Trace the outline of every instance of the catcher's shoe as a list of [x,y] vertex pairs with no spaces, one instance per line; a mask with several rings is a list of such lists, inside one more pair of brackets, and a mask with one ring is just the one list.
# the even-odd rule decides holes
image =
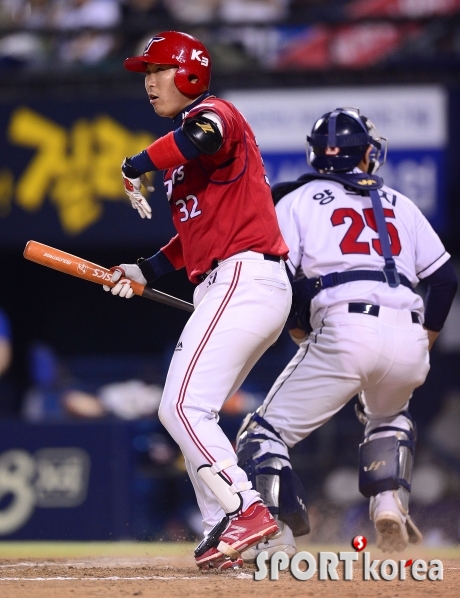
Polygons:
[[370,505],[371,519],[373,520],[376,531],[376,544],[378,548],[384,552],[401,552],[410,544],[416,545],[422,542],[423,536],[407,512],[402,511],[394,497],[393,492],[388,491],[374,497],[371,501]]
[[292,532],[289,526],[282,521],[278,521],[279,531],[272,536],[268,541],[266,540],[254,545],[246,550],[241,555],[245,563],[254,563],[259,553],[265,550],[268,554],[268,560],[276,551],[283,551],[291,558],[296,552],[296,543]]
[[408,536],[405,524],[398,513],[391,511],[381,511],[374,519],[374,523],[376,531],[376,544],[378,548],[384,552],[401,552],[406,548],[409,542]]
[[278,524],[269,511],[262,503],[258,502],[247,508],[244,512],[230,520],[226,516],[212,531],[209,535],[195,550],[195,561],[198,567],[202,569],[216,568],[220,570],[234,568],[243,562],[239,553],[273,535],[279,531]]

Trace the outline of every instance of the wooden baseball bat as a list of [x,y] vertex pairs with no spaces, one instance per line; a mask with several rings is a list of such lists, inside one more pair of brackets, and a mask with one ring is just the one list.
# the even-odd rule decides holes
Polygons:
[[[91,282],[112,287],[116,284],[112,282],[111,278],[112,272],[108,269],[84,259],[44,244],[31,240],[26,243],[23,255],[27,259],[36,263]],[[130,284],[134,294],[190,312],[194,312],[194,306],[190,303],[183,300],[145,286],[131,280]]]

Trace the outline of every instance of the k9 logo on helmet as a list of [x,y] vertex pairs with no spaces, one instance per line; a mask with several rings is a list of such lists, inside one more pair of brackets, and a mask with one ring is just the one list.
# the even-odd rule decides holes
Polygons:
[[201,55],[203,51],[201,50],[193,49],[191,53],[191,60],[198,60],[204,67],[208,66],[209,62],[208,58],[203,56],[203,58]]

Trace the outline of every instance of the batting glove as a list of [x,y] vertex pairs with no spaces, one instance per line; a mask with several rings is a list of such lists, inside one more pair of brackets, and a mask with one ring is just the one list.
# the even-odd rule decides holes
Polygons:
[[132,207],[137,210],[142,218],[151,219],[151,213],[152,211],[150,206],[144,197],[141,192],[141,186],[144,186],[149,192],[153,192],[154,188],[146,175],[142,174],[138,177],[128,177],[123,171],[124,167],[126,168],[125,164],[126,160],[122,163],[122,178],[126,194],[127,194],[131,202]]
[[117,283],[113,288],[103,284],[104,291],[109,292],[109,291],[114,295],[118,295],[123,298],[131,298],[134,294],[130,284],[131,281],[137,282],[145,286],[147,281],[143,275],[141,269],[135,264],[120,264],[119,266],[111,268],[112,274],[112,282]]

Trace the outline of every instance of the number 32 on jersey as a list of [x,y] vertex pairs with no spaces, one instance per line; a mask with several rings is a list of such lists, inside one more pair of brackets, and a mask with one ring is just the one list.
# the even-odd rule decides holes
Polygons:
[[[176,205],[181,215],[180,222],[185,222],[200,215],[202,213],[198,206],[198,199],[195,195],[189,194],[183,199],[174,200],[175,207]],[[184,171],[184,167],[181,166],[173,170],[171,178],[164,181],[168,201],[171,201],[174,187],[182,182],[183,182],[185,176]]]
[[[383,255],[380,241],[378,237],[372,240],[372,244],[357,240],[366,226],[378,233],[378,231],[373,209],[369,208],[363,209],[363,215],[351,207],[335,209],[331,216],[331,221],[333,226],[337,226],[345,224],[347,220],[351,220],[349,227],[339,245],[343,254],[370,254],[371,250],[370,245],[381,256]],[[395,226],[392,222],[388,222],[386,219],[395,218],[394,210],[387,208],[383,209],[390,241],[391,253],[396,256],[400,254],[401,250],[401,244],[398,232]]]
[[198,199],[195,195],[189,194],[191,195],[187,195],[185,199],[179,199],[175,201],[175,204],[178,208],[182,215],[180,219],[181,222],[185,222],[190,219],[198,216],[202,213],[198,206]]

